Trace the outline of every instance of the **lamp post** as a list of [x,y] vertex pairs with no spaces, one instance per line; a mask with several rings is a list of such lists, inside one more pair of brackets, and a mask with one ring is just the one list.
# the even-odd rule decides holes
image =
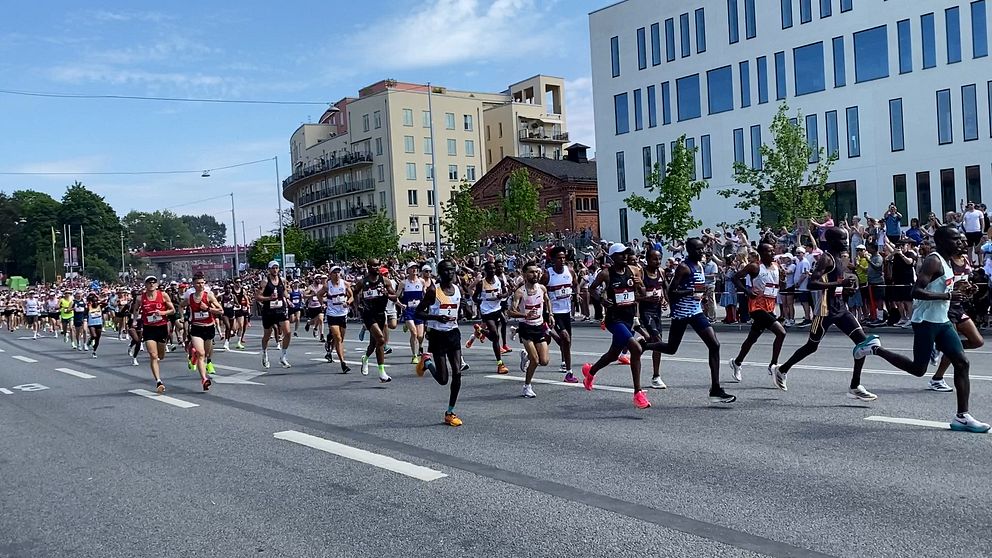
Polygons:
[[438,226],[439,222],[439,201],[437,184],[436,147],[434,137],[433,115],[432,108],[432,87],[428,81],[428,99],[429,129],[431,146],[432,176],[432,184],[434,203],[434,225],[435,241],[435,257],[439,262],[441,258],[440,236]]
[[275,163],[275,172],[277,196],[278,217],[278,221],[280,241],[280,250],[281,254],[280,265],[285,270],[285,245],[282,206],[282,196],[281,185],[279,177],[278,162],[278,156],[274,156],[273,159]]
[[234,268],[232,274],[232,279],[236,279],[240,271],[239,251],[237,229],[237,222],[235,212],[235,207],[234,194],[230,192],[231,202],[232,225],[234,248]]

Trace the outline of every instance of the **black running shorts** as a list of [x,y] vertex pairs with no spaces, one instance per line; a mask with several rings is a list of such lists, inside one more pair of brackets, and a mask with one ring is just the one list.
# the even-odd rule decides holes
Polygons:
[[145,343],[151,341],[161,343],[166,343],[168,340],[168,328],[164,325],[160,326],[144,326],[142,333],[142,339]]

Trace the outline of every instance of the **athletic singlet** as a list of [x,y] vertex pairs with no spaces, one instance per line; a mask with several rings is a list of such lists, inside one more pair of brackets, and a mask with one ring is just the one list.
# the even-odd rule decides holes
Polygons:
[[[656,277],[651,277],[647,268],[643,268],[643,280],[647,297],[659,297],[664,289],[663,275],[660,269],[656,272]],[[660,297],[657,301],[641,301],[639,304],[640,311],[643,313],[659,313],[661,309]]]
[[[948,313],[950,306],[950,300],[929,300],[913,299],[912,323],[926,322],[940,324],[949,322]],[[926,286],[925,291],[933,293],[945,293],[952,290],[957,278],[946,260],[938,252],[932,252],[940,261],[942,268],[942,274],[934,279]]]
[[233,309],[237,311],[242,310],[247,310],[249,305],[248,298],[246,294],[243,289],[239,292],[235,291],[233,292],[234,300],[234,304]]
[[96,306],[91,306],[87,305],[87,325],[90,327],[98,327],[103,325],[103,312],[101,307],[98,303]]
[[388,297],[382,277],[377,275],[376,278],[371,280],[366,277],[362,279],[362,289],[361,293],[364,304],[364,311],[367,313],[377,314],[385,312],[388,300]]
[[415,310],[423,299],[424,293],[424,284],[422,280],[416,279],[412,282],[404,278],[403,283],[403,290],[400,296],[400,300],[403,304],[412,309]]
[[481,281],[480,313],[484,315],[501,311],[501,300],[503,284],[499,277],[494,275],[492,284],[484,278]]
[[606,296],[612,303],[606,310],[605,318],[607,322],[619,322],[632,323],[636,312],[636,292],[633,274],[627,265],[621,265],[623,273],[616,273],[616,266],[609,268],[609,279],[605,291]]
[[271,314],[285,313],[285,285],[280,277],[278,284],[272,283],[270,278],[266,276],[266,286],[263,288],[262,295],[268,297],[275,295],[276,298],[262,303],[263,312]]
[[[969,281],[973,269],[966,259],[964,265],[959,265],[951,259],[948,262],[954,274],[954,280],[955,284],[962,281]],[[963,301],[951,301],[950,308],[967,316],[964,312],[964,308]]]
[[86,312],[86,305],[85,301],[81,300],[73,300],[72,306],[72,310],[74,315],[84,315]]
[[748,298],[748,307],[750,312],[759,311],[764,311],[770,313],[774,313],[779,289],[779,280],[780,274],[778,265],[773,262],[769,268],[759,261],[758,263],[759,267],[757,275],[751,279],[751,290],[759,294]]
[[[674,305],[672,311],[672,319],[686,319],[702,312],[701,301],[697,296],[690,295],[680,298]],[[690,270],[690,274],[678,287],[679,290],[691,290],[696,293],[702,292],[705,284],[705,277],[701,267],[695,267],[693,263],[685,260],[684,265]]]
[[59,303],[57,299],[51,299],[46,301],[44,306],[46,312],[50,314],[53,313],[57,313],[59,310]]
[[[816,314],[818,316],[838,316],[848,312],[846,297],[843,286],[834,287],[832,292],[822,291]],[[831,254],[830,256],[833,262],[833,266],[830,270],[823,274],[821,280],[824,282],[836,282],[842,279],[844,275],[841,267],[837,265],[836,257]]]
[[[387,302],[385,310],[387,314],[396,314],[396,310],[395,301],[387,298]],[[397,284],[392,278],[384,280],[389,282],[390,286],[394,289],[394,293],[396,288]]]
[[155,291],[154,298],[149,300],[147,292],[143,292],[140,299],[141,309],[140,307],[142,323],[146,326],[167,326],[167,319],[163,316],[159,315],[158,312],[166,310],[162,291]]
[[59,300],[59,306],[60,318],[64,320],[70,319],[73,317],[72,304],[73,303],[72,299],[66,299],[64,298]]
[[202,292],[200,301],[195,300],[196,295],[194,291],[189,297],[188,307],[191,313],[191,321],[192,325],[203,326],[209,326],[214,325],[214,316],[207,310],[203,310],[198,307],[196,308],[192,305],[201,303],[205,304],[208,303],[208,296],[206,292]]
[[453,320],[444,323],[431,320],[427,321],[427,328],[439,331],[450,331],[454,330],[458,327],[457,320],[459,309],[461,294],[459,287],[453,283],[454,293],[448,296],[439,285],[435,288],[435,293],[436,299],[430,308],[429,314],[434,315],[445,315],[451,317]]
[[339,279],[339,282],[336,286],[332,281],[328,281],[326,289],[327,290],[326,315],[334,317],[344,317],[348,315],[347,298],[347,284],[343,279]]
[[[543,291],[539,286],[535,285],[535,292],[530,294],[525,283],[519,287],[523,292],[523,296],[521,297],[519,311],[525,314],[525,317],[522,323],[533,326],[541,326],[544,322],[544,295]],[[532,313],[536,313],[536,317],[529,317]]]
[[322,306],[317,293],[320,289],[315,285],[308,288],[307,293],[307,309],[318,309]]
[[33,298],[29,298],[25,300],[24,306],[24,310],[25,316],[36,316],[40,315],[40,303],[37,299]]
[[551,312],[557,314],[571,314],[572,310],[572,300],[573,288],[572,290],[573,277],[568,266],[564,266],[562,274],[557,273],[553,267],[547,268],[549,278],[547,287],[548,291],[548,295],[551,301]]
[[221,295],[220,303],[223,309],[228,310],[234,310],[235,305],[234,298],[233,294],[225,293]]
[[294,309],[302,309],[303,305],[303,293],[298,289],[292,289],[289,294],[290,303]]

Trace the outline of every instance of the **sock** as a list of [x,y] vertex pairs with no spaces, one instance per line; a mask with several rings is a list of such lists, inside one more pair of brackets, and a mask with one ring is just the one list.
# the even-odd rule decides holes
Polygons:
[[380,374],[385,374],[385,365],[383,364],[378,364],[378,370]]
[[288,349],[286,348],[282,348],[281,350],[281,354],[283,358],[287,357],[288,351]]
[[449,414],[453,414],[454,406],[449,406],[447,410],[448,415]]
[[957,413],[956,416],[957,418],[964,419],[966,414],[966,412],[964,413]]
[[498,366],[499,365],[503,365],[504,364],[502,360],[501,359],[497,361]]

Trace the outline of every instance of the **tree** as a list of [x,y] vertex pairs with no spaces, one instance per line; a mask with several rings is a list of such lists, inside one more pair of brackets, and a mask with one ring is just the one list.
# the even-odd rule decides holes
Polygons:
[[547,211],[540,207],[540,195],[539,186],[531,181],[527,170],[522,168],[512,172],[508,181],[506,193],[502,201],[502,208],[503,222],[501,227],[504,231],[515,235],[522,241],[529,242],[535,230],[546,224],[549,216]]
[[218,222],[214,216],[206,214],[198,216],[184,215],[179,218],[187,227],[193,238],[194,246],[204,246],[213,247],[226,245],[227,236],[226,225]]
[[[394,221],[389,218],[383,210],[369,218],[358,222],[352,230],[345,234],[336,237],[333,241],[333,250],[340,258],[355,258],[366,259],[374,257],[382,258],[399,253],[399,243],[400,235],[397,230]],[[315,266],[323,263],[314,261]]]
[[[0,230],[7,231],[10,235],[10,257],[13,261],[10,271],[31,278],[53,278],[50,274],[52,255],[52,228],[57,231],[56,264],[59,274],[64,273],[62,265],[62,227],[59,219],[60,203],[48,194],[27,190],[15,191],[10,199],[13,210],[14,220],[10,225],[4,222]],[[74,244],[78,246],[78,240],[74,240]]]
[[[251,267],[260,269],[265,268],[268,262],[276,258],[280,251],[280,238],[277,230],[275,234],[262,236],[251,245],[248,251],[248,260]],[[314,243],[303,231],[295,227],[288,227],[284,229],[285,252],[294,255],[298,265],[311,257],[311,247]]]
[[478,207],[475,203],[471,193],[472,185],[464,179],[460,185],[452,190],[452,196],[449,201],[442,204],[443,215],[441,219],[441,223],[449,241],[454,247],[456,255],[465,256],[477,250],[483,233],[490,229],[494,220],[491,210]]
[[628,197],[625,201],[629,208],[642,214],[646,220],[640,231],[645,235],[659,235],[665,240],[685,238],[689,231],[700,226],[701,222],[693,217],[692,204],[708,186],[707,181],[695,179],[695,153],[698,148],[688,149],[685,144],[686,136],[682,135],[675,143],[667,168],[664,173],[657,162],[647,180],[646,189],[654,195],[653,199],[635,194]]
[[[807,141],[802,114],[798,112],[793,123],[786,114],[790,107],[782,103],[772,121],[771,127],[773,145],[762,144],[760,148],[762,160],[761,168],[755,169],[739,161],[734,163],[735,181],[745,187],[736,187],[719,190],[719,194],[726,198],[737,198],[734,207],[748,212],[748,218],[741,220],[741,224],[759,224],[777,227],[794,227],[797,218],[821,217],[825,209],[825,203],[832,193],[825,186],[832,166],[837,159],[837,153],[826,154],[822,147],[815,151]],[[812,164],[814,152],[816,162]]]
[[76,235],[81,225],[84,235],[83,242],[79,244],[84,247],[86,262],[102,260],[112,267],[120,268],[119,236],[121,231],[117,215],[111,206],[105,202],[104,198],[92,192],[81,183],[77,181],[68,187],[58,212],[59,221],[72,226]]
[[205,242],[199,242],[184,219],[169,211],[158,210],[153,212],[143,212],[131,211],[121,220],[121,224],[126,230],[128,246],[135,249],[150,250],[159,250],[179,248],[186,248],[209,245]]

